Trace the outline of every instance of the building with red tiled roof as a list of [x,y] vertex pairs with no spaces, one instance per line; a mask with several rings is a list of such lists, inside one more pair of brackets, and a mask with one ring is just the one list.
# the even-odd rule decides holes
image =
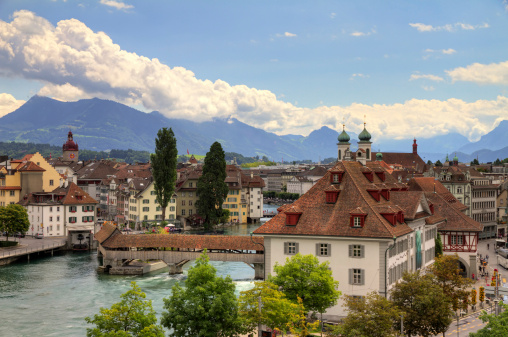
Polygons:
[[[349,147],[349,137],[344,131],[339,137],[338,151],[342,159],[332,168],[306,193],[292,204],[281,206],[276,216],[253,232],[264,237],[266,257],[265,274],[273,273],[275,263],[283,264],[287,258],[298,253],[316,255],[321,262],[329,262],[333,276],[339,283],[339,289],[344,295],[365,296],[373,290],[385,296],[405,271],[414,271],[430,265],[434,261],[436,235],[439,228],[448,229],[447,217],[463,214],[444,199],[432,202],[423,190],[409,191],[409,187],[393,177],[379,161],[371,161],[367,154],[371,148],[370,135],[365,128],[360,135],[359,149],[353,152]],[[346,314],[340,299],[338,305],[328,309],[324,318],[337,319]],[[476,265],[468,259],[463,267],[468,275],[476,271]],[[475,242],[467,248],[469,254],[476,254]],[[459,228],[472,223],[464,219],[465,223],[456,223]],[[446,208],[447,213],[437,211]]]
[[81,243],[83,245],[92,245],[95,221],[96,221],[96,207],[98,202],[75,184],[73,183],[65,183],[65,186],[59,187],[50,192],[36,192],[26,195],[19,203],[27,208],[30,225],[27,235],[43,234],[45,236],[66,237],[70,248]]

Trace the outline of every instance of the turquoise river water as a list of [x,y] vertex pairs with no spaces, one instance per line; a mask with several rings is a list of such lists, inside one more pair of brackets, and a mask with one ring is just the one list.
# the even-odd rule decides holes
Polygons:
[[[163,309],[163,299],[170,295],[172,286],[182,278],[169,276],[166,269],[143,276],[116,276],[96,273],[99,262],[95,253],[68,252],[49,257],[14,263],[0,268],[0,337],[31,336],[85,336],[87,325],[83,318],[98,313],[100,307],[109,307],[120,300],[120,295],[130,289],[130,281],[135,281],[153,302],[153,306],[159,317]],[[253,284],[254,270],[244,263],[212,262],[221,276],[230,275],[235,282],[237,293],[251,288]],[[237,235],[247,235],[260,225],[237,225],[227,230],[228,234]],[[193,263],[188,263],[184,268],[185,275]]]

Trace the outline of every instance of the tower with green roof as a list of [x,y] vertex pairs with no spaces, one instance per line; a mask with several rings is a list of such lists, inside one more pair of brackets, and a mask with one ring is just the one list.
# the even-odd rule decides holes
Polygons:
[[371,146],[372,142],[370,141],[371,137],[371,135],[366,129],[366,124],[364,121],[364,127],[363,131],[359,134],[358,139],[359,137],[357,156],[357,161],[361,161],[364,165],[366,161],[371,161]]
[[338,161],[342,161],[344,158],[345,153],[349,150],[350,146],[350,136],[346,133],[345,129],[345,125],[343,123],[343,129],[342,133],[338,136],[338,144],[337,142],[338,148]]

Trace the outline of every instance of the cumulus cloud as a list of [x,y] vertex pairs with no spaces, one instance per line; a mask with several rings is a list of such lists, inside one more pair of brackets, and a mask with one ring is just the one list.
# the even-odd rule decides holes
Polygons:
[[466,67],[459,67],[445,72],[451,77],[453,82],[460,81],[474,82],[480,84],[499,84],[504,85],[508,84],[508,61],[498,63],[494,63],[486,65],[477,63],[475,63]]
[[284,32],[286,33],[281,34],[279,33],[275,35],[278,37],[295,37],[298,35],[293,33],[288,32]]
[[330,15],[330,18],[333,19],[336,17],[336,13],[332,12]]
[[352,80],[356,78],[368,78],[371,76],[360,73],[355,73],[351,75],[350,80]]
[[0,117],[2,117],[8,114],[9,113],[14,111],[26,102],[24,100],[20,100],[14,99],[16,98],[11,95],[6,93],[0,93]]
[[119,1],[109,0],[100,0],[100,4],[106,5],[107,6],[112,7],[118,10],[124,10],[131,9],[135,6],[131,5],[129,5]]
[[426,49],[425,52],[430,53],[438,53],[442,54],[451,55],[457,52],[455,51],[457,50],[451,49],[453,48],[450,48],[446,49],[436,50],[430,49]]
[[474,25],[463,23],[448,24],[441,26],[434,26],[421,23],[409,23],[410,26],[417,29],[420,32],[427,32],[444,31],[451,32],[459,30],[474,30],[483,28],[487,28],[490,26],[486,23]]
[[[217,117],[230,119],[235,118],[250,125],[280,134],[306,134],[325,125],[340,131],[343,117],[349,131],[360,132],[363,128],[363,116],[368,115],[368,130],[379,138],[398,138],[406,135],[426,137],[453,132],[458,132],[474,140],[492,129],[497,119],[502,118],[508,119],[508,98],[500,96],[495,100],[470,102],[454,99],[445,101],[433,100],[410,100],[402,103],[387,105],[354,103],[348,106],[322,106],[315,108],[298,107],[279,98],[272,92],[240,85],[232,85],[222,80],[211,81],[198,79],[193,72],[182,67],[171,67],[162,63],[157,59],[151,59],[124,50],[103,32],[94,32],[84,24],[76,19],[62,20],[55,26],[31,12],[22,10],[14,13],[11,22],[0,21],[0,74],[40,81],[45,84],[39,94],[63,100],[75,100],[88,97],[96,97],[114,100],[125,104],[144,107],[147,111],[158,110],[167,117],[204,121]],[[413,74],[430,80],[432,75]],[[15,102],[14,98],[6,97]]]
[[436,75],[428,74],[412,74],[409,81],[421,79],[425,79],[433,81],[437,81],[438,82],[443,81],[445,80],[441,77]]

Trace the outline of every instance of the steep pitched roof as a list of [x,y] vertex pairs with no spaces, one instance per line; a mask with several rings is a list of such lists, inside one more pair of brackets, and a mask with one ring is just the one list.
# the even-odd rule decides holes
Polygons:
[[[419,172],[424,172],[426,168],[426,164],[421,158],[418,154],[408,153],[383,152],[382,152],[382,157],[384,162],[388,164],[399,164],[406,168],[412,168]],[[374,161],[376,160],[376,153],[372,151],[371,156],[371,160]]]
[[[380,214],[379,206],[392,207],[392,210],[399,209],[395,203],[382,197],[377,202],[367,189],[379,189],[375,184],[385,184],[389,186],[400,188],[395,179],[386,173],[384,182],[375,172],[386,172],[377,162],[368,162],[366,167],[357,162],[349,162],[345,161],[338,163],[306,193],[291,205],[300,209],[302,213],[296,226],[287,226],[285,212],[289,206],[281,207],[279,214],[256,230],[256,234],[322,235],[327,236],[361,237],[372,238],[388,238],[397,237],[413,231],[406,223],[398,223],[394,226]],[[325,191],[331,184],[330,176],[332,171],[344,171],[337,202],[333,204],[326,203],[326,195]],[[354,228],[350,226],[350,215],[360,211],[366,215],[363,228]],[[370,175],[371,172],[372,183],[364,174]]]
[[45,172],[46,170],[34,163],[30,161],[26,162],[24,162],[24,163],[17,167],[17,171],[24,172]]
[[62,201],[62,204],[67,205],[91,204],[96,204],[99,202],[94,199],[87,193],[80,188],[75,184],[71,182],[67,187],[61,187],[57,188],[52,192],[57,193],[64,193],[65,195]]
[[410,180],[408,184],[410,190],[419,191],[430,192],[434,192],[439,195],[445,200],[453,207],[458,210],[462,211],[469,208],[457,200],[454,196],[440,181],[435,179],[432,177],[418,177]]

